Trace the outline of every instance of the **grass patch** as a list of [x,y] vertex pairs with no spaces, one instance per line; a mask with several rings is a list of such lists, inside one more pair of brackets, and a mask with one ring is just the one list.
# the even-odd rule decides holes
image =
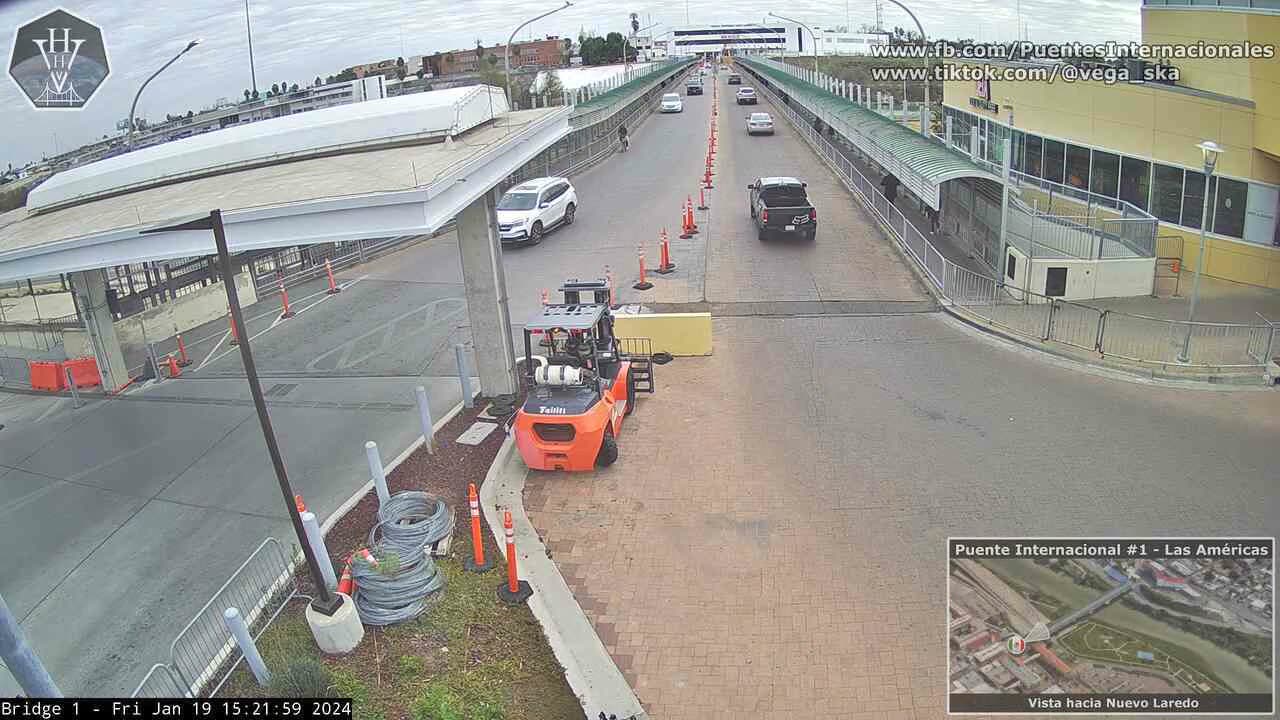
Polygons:
[[[1123,629],[1092,620],[1084,623],[1057,639],[1055,643],[1060,644],[1077,657],[1164,673],[1178,677],[1183,685],[1189,682],[1209,684],[1212,688],[1211,692],[1232,692],[1231,688],[1211,671],[1203,658],[1189,649],[1128,629]],[[1140,660],[1135,654],[1140,651],[1153,654],[1153,661]]]
[[[294,603],[264,634],[259,644],[266,664],[274,674],[308,659],[318,661],[328,673],[335,697],[352,697],[356,720],[380,720],[409,717],[419,720],[579,720],[583,713],[528,606],[507,606],[497,599],[496,588],[505,578],[501,567],[482,575],[464,572],[459,561],[443,559],[436,561],[446,580],[445,591],[428,611],[415,620],[381,630],[368,626],[363,642],[352,655],[336,658],[320,656],[304,620],[302,603]],[[268,694],[268,690],[258,687],[246,668],[238,668],[222,695],[255,697]]]

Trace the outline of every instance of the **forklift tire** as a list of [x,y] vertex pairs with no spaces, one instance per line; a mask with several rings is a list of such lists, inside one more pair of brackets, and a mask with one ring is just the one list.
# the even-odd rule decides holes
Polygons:
[[602,443],[596,459],[596,465],[600,467],[607,467],[613,464],[617,460],[619,451],[616,439],[613,434],[611,428],[606,428]]
[[627,405],[624,412],[624,416],[629,416],[634,411],[637,393],[635,380],[630,370],[628,370],[627,383],[627,398],[626,396]]

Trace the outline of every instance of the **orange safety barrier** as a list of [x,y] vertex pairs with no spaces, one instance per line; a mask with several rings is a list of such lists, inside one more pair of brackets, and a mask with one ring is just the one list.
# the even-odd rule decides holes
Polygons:
[[504,531],[507,549],[508,577],[506,582],[498,587],[498,597],[505,602],[513,604],[524,603],[532,593],[532,589],[528,583],[519,579],[512,517],[510,511],[505,511],[504,516]]
[[487,571],[490,567],[485,558],[480,520],[480,512],[478,494],[474,483],[470,483],[468,490],[471,521],[471,538],[473,549],[473,558],[464,563],[466,570],[473,572],[480,573]]
[[62,362],[62,367],[71,370],[72,380],[78,388],[97,386],[103,384],[95,357],[83,357]]
[[351,558],[348,557],[341,575],[336,592],[350,596],[354,593],[355,585],[351,570]]
[[63,368],[61,363],[29,361],[30,380],[32,389],[56,392],[62,390],[65,386],[65,381],[63,377]]
[[654,272],[665,275],[675,271],[675,266],[670,258],[669,241],[666,229],[661,230],[660,241],[660,265]]
[[328,282],[328,286],[327,294],[338,294],[341,290],[336,284],[335,280],[329,259],[325,259],[325,266]]
[[302,496],[299,494],[295,494],[295,506],[299,514],[307,511],[307,507]]
[[190,365],[191,363],[181,334],[179,332],[176,336],[180,359],[179,361],[179,365],[184,367]]
[[633,285],[633,289],[640,290],[647,290],[653,287],[652,283],[648,282],[646,278],[646,271],[645,256],[642,248],[638,248],[639,270],[639,279],[637,283]]

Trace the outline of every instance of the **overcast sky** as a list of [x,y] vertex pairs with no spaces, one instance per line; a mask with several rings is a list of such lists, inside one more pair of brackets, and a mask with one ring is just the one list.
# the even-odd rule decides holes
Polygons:
[[[250,86],[244,0],[62,0],[0,0],[0,25],[6,28],[4,57],[7,70],[17,27],[59,6],[102,28],[112,73],[82,111],[36,111],[7,76],[0,85],[0,163],[18,166],[115,132],[116,121],[127,116],[132,97],[143,80],[194,37],[203,41],[149,86],[139,103],[139,115],[153,119],[209,106],[220,97],[237,98]],[[489,45],[503,42],[520,19],[554,8],[559,0],[529,0],[515,4],[506,0],[250,0],[255,67],[260,91],[282,81],[302,85],[358,63],[474,46],[477,37]],[[583,28],[601,33],[626,28],[628,11],[639,12],[644,25],[652,21],[675,25],[705,23],[755,21],[771,11],[820,25],[873,22],[874,5],[866,0],[760,0],[634,0],[632,5],[609,0],[577,0],[574,6],[527,28],[521,36],[576,35]],[[1137,40],[1139,33],[1138,0],[1021,0],[1020,14],[1031,39],[1039,42]],[[1016,35],[1018,7],[1014,0],[907,0],[929,35],[1011,41]],[[885,2],[885,24],[908,26],[911,21],[901,10]]]

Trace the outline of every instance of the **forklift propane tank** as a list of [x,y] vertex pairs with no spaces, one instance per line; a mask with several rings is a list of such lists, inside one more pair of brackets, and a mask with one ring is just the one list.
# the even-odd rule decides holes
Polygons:
[[569,366],[556,364],[558,365],[540,365],[535,371],[535,383],[552,386],[570,386],[583,384],[583,373],[582,369]]

